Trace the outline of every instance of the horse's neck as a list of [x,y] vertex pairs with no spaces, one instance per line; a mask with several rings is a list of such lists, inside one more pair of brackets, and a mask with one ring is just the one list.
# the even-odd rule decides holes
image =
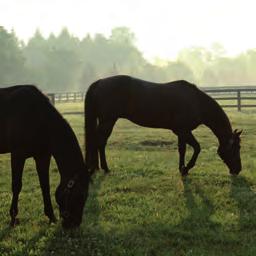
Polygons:
[[228,142],[232,135],[232,128],[229,120],[227,116],[220,106],[215,102],[211,102],[204,110],[204,124],[209,127],[218,139],[220,146],[221,144],[225,144]]
[[73,131],[69,125],[65,123],[64,125],[60,125],[53,129],[52,138],[52,154],[57,164],[60,173],[61,179],[69,179],[76,175],[77,171],[81,171],[86,168],[84,168],[84,162],[81,150],[75,135]]

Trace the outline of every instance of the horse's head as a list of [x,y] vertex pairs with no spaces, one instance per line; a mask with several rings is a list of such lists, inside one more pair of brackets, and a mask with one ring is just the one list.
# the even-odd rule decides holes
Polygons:
[[234,130],[231,137],[225,145],[220,145],[218,149],[218,153],[222,160],[225,162],[229,169],[231,175],[238,175],[242,168],[240,156],[240,136],[242,132],[243,131],[240,131]]
[[62,224],[63,228],[68,228],[66,229],[78,227],[82,221],[83,209],[88,196],[89,178],[88,174],[84,173],[80,173],[80,174],[69,180],[60,184],[57,188],[55,193],[56,201],[59,207],[60,215],[62,219]]

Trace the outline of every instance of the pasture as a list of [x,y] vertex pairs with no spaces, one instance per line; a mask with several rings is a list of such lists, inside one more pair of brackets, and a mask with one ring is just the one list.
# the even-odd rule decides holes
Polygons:
[[[139,127],[125,120],[119,120],[116,125],[107,147],[107,156],[111,173],[105,177],[102,171],[96,173],[90,188],[90,194],[85,208],[83,222],[79,230],[69,231],[63,231],[60,224],[48,225],[47,219],[43,214],[43,203],[37,175],[33,160],[27,161],[23,177],[23,186],[19,202],[19,211],[20,225],[13,229],[8,226],[11,195],[11,179],[9,155],[0,155],[0,255],[46,255],[153,255],[256,255],[256,148],[256,112],[247,112],[227,111],[234,128],[243,129],[241,148],[241,154],[243,170],[239,176],[234,178],[229,175],[227,168],[222,162],[216,153],[217,147],[217,140],[208,128],[202,127],[193,132],[201,145],[202,150],[196,165],[185,179],[181,178],[178,169],[177,137],[166,130],[159,130]],[[66,117],[75,131],[83,148],[83,115],[67,115]],[[52,160],[50,176],[51,180],[51,189],[55,211],[58,216],[54,193],[59,177],[54,161]],[[61,112],[82,110],[82,103],[56,104]]]

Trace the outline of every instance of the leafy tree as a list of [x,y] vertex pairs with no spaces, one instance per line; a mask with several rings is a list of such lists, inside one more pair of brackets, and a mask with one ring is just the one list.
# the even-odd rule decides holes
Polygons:
[[183,49],[178,55],[178,61],[179,61],[185,64],[191,69],[193,73],[197,83],[200,83],[200,79],[202,76],[206,67],[212,60],[212,56],[211,52],[202,47],[192,47],[187,49]]
[[80,84],[79,89],[80,90],[82,91],[86,89],[85,88],[89,87],[89,85],[98,79],[97,73],[95,68],[91,63],[87,63],[83,65],[83,68],[80,80]]
[[26,60],[25,64],[27,69],[28,75],[29,78],[31,83],[34,83],[41,87],[46,89],[47,87],[47,77],[48,75],[45,69],[47,65],[47,53],[48,49],[47,42],[43,37],[40,31],[36,30],[35,34],[33,36],[28,42],[26,46],[24,47],[23,52],[24,55]]
[[51,34],[48,39],[43,38],[41,33],[38,29],[34,35],[29,41],[27,45],[24,50],[24,53],[26,57],[26,64],[30,74],[30,77],[44,89],[50,91],[62,91],[71,90],[72,86],[74,88],[78,84],[79,74],[80,61],[78,54],[79,40],[71,35],[65,27],[57,37]]
[[115,65],[118,66],[119,70],[127,74],[134,75],[138,74],[140,71],[141,66],[144,66],[146,62],[142,55],[142,54],[137,48],[135,45],[135,35],[131,32],[129,28],[125,27],[118,27],[114,29],[113,28],[110,38],[110,54],[113,64],[111,65]]
[[1,58],[0,65],[0,83],[3,87],[3,85],[12,84],[16,84],[25,81],[24,59],[21,48],[21,45],[13,31],[11,33],[7,32],[4,28],[0,26],[0,60]]
[[212,67],[207,67],[204,71],[200,80],[201,82],[200,81],[200,86],[215,86],[219,84],[219,79],[218,75],[214,71]]
[[164,68],[159,66],[153,65],[149,63],[145,63],[141,68],[138,73],[137,76],[141,78],[149,81],[162,82],[166,82],[166,73]]
[[73,37],[65,27],[61,32],[58,37],[53,37],[49,38],[51,45],[47,40],[47,49],[46,53],[47,61],[45,68],[48,75],[47,83],[49,87],[54,87],[58,91],[66,91],[78,87],[80,75],[81,60],[78,53],[79,45],[79,40],[75,37]]
[[227,56],[224,48],[218,43],[213,44],[209,50],[202,47],[193,47],[181,50],[176,61],[159,61],[153,64],[144,59],[143,55],[136,46],[136,38],[133,32],[127,27],[118,27],[113,29],[109,37],[99,34],[92,36],[88,34],[81,40],[72,35],[67,28],[63,28],[59,35],[50,34],[49,38],[44,38],[39,30],[36,30],[32,38],[25,44],[18,40],[14,32],[9,33],[2,27],[0,27],[0,83],[3,85],[9,84],[30,83],[34,83],[40,86],[44,91],[63,91],[80,90],[84,91],[92,82],[102,77],[119,74],[127,74],[139,77],[143,79],[159,82],[164,82],[181,79],[185,79],[199,85],[212,86],[218,85],[251,84],[255,85],[256,81],[256,49],[251,49],[233,58]]
[[195,79],[192,71],[187,65],[180,61],[176,61],[178,62],[169,62],[165,70],[166,70],[166,74],[167,78],[169,81],[176,80],[183,80],[183,79],[191,82],[195,82]]
[[133,47],[134,47],[135,42],[135,38],[136,38],[134,33],[127,27],[117,27],[113,29],[112,28],[111,37],[110,35],[110,40],[116,44],[123,45],[123,46],[127,45]]

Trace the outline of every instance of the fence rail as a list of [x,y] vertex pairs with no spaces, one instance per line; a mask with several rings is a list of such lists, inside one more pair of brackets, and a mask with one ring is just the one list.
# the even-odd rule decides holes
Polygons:
[[207,88],[200,88],[208,94],[213,98],[218,101],[223,108],[235,108],[239,111],[240,111],[245,108],[256,108],[256,86],[239,86],[235,87]]
[[[238,86],[234,87],[201,87],[200,89],[202,90],[219,102],[220,105],[224,108],[235,108],[239,111],[245,108],[256,108],[256,86]],[[66,92],[64,93],[47,93],[50,99],[53,104],[57,103],[78,102],[82,102],[85,98],[85,92]],[[69,112],[75,115],[75,113],[80,114],[80,112]],[[67,114],[69,113],[64,113]]]

